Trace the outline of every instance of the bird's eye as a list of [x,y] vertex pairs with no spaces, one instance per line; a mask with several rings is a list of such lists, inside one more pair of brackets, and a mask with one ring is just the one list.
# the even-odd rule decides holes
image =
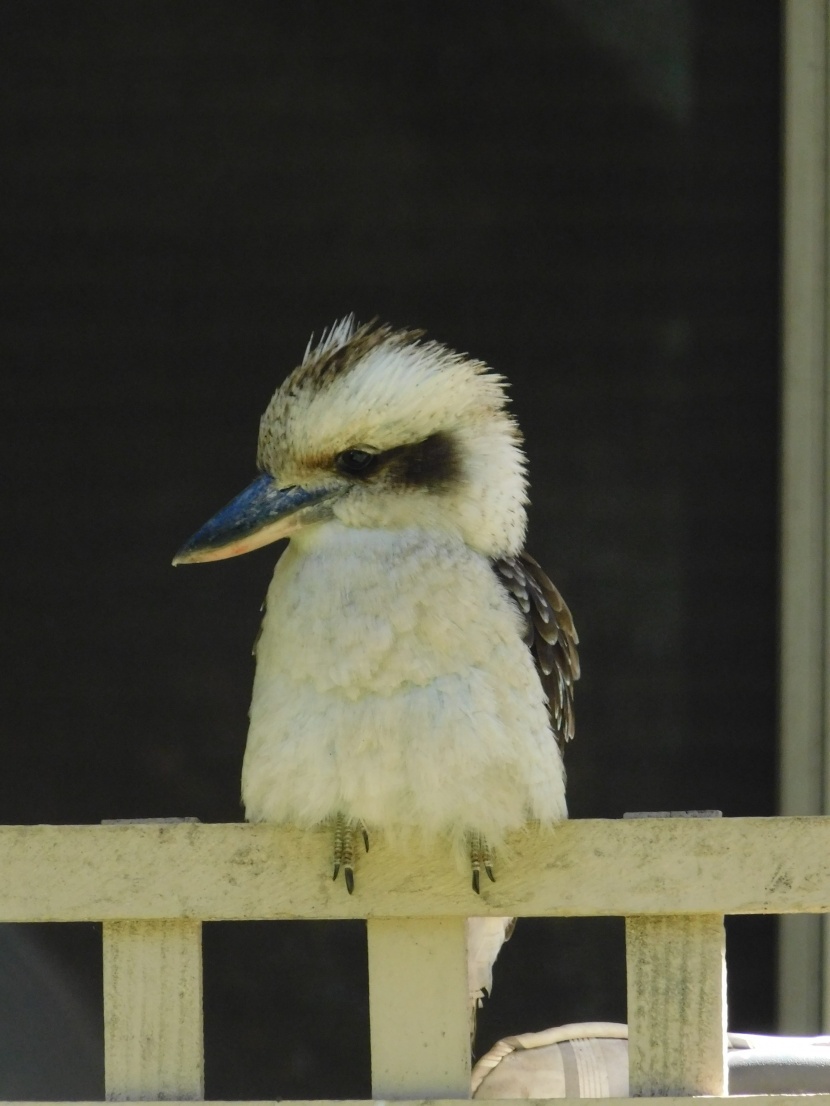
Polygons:
[[354,475],[365,475],[374,465],[377,455],[361,449],[349,449],[339,454],[336,459],[337,468],[345,474]]

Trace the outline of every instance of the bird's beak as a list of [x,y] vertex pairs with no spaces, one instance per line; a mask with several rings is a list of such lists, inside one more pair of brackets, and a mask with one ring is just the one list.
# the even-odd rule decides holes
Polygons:
[[308,489],[298,486],[279,488],[271,475],[263,474],[198,530],[179,550],[173,560],[173,565],[225,559],[248,552],[287,536],[310,523],[331,516],[330,501],[343,490],[335,487]]

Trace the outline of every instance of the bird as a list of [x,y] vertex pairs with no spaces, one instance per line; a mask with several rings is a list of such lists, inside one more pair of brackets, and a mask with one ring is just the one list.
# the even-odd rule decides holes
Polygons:
[[[579,675],[578,637],[568,605],[536,561],[525,550],[528,490],[523,439],[508,405],[507,380],[484,363],[427,337],[422,330],[398,329],[378,321],[360,325],[349,315],[310,340],[302,360],[277,389],[260,420],[256,480],[181,546],[174,565],[233,557],[288,537],[268,591],[258,640],[249,729],[242,770],[242,797],[247,820],[331,828],[333,878],[342,870],[347,891],[354,892],[360,841],[367,852],[372,834],[442,840],[467,869],[473,891],[480,894],[482,874],[495,881],[496,857],[508,834],[532,822],[551,824],[567,817],[562,751],[574,732],[573,691]],[[492,941],[479,940],[482,964],[470,995],[489,990],[491,964],[510,927],[510,919],[477,919],[498,924]]]

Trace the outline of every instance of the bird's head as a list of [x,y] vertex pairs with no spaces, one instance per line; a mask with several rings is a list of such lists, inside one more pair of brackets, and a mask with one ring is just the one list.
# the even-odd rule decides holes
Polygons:
[[516,421],[506,409],[505,380],[480,362],[424,338],[420,333],[371,324],[357,328],[349,318],[334,326],[316,346],[310,343],[302,362],[279,387],[261,419],[258,455],[259,478],[200,529],[178,552],[174,564],[219,559],[236,555],[333,520],[349,527],[379,529],[419,528],[453,535],[488,556],[510,555],[521,550],[526,524],[525,462]]

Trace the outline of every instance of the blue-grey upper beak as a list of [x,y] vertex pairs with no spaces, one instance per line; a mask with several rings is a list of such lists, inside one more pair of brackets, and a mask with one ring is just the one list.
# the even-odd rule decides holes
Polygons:
[[229,558],[252,550],[286,536],[312,521],[318,521],[330,514],[329,502],[341,489],[325,488],[308,489],[298,486],[279,488],[271,475],[263,474],[198,530],[179,550],[173,560],[174,565]]

